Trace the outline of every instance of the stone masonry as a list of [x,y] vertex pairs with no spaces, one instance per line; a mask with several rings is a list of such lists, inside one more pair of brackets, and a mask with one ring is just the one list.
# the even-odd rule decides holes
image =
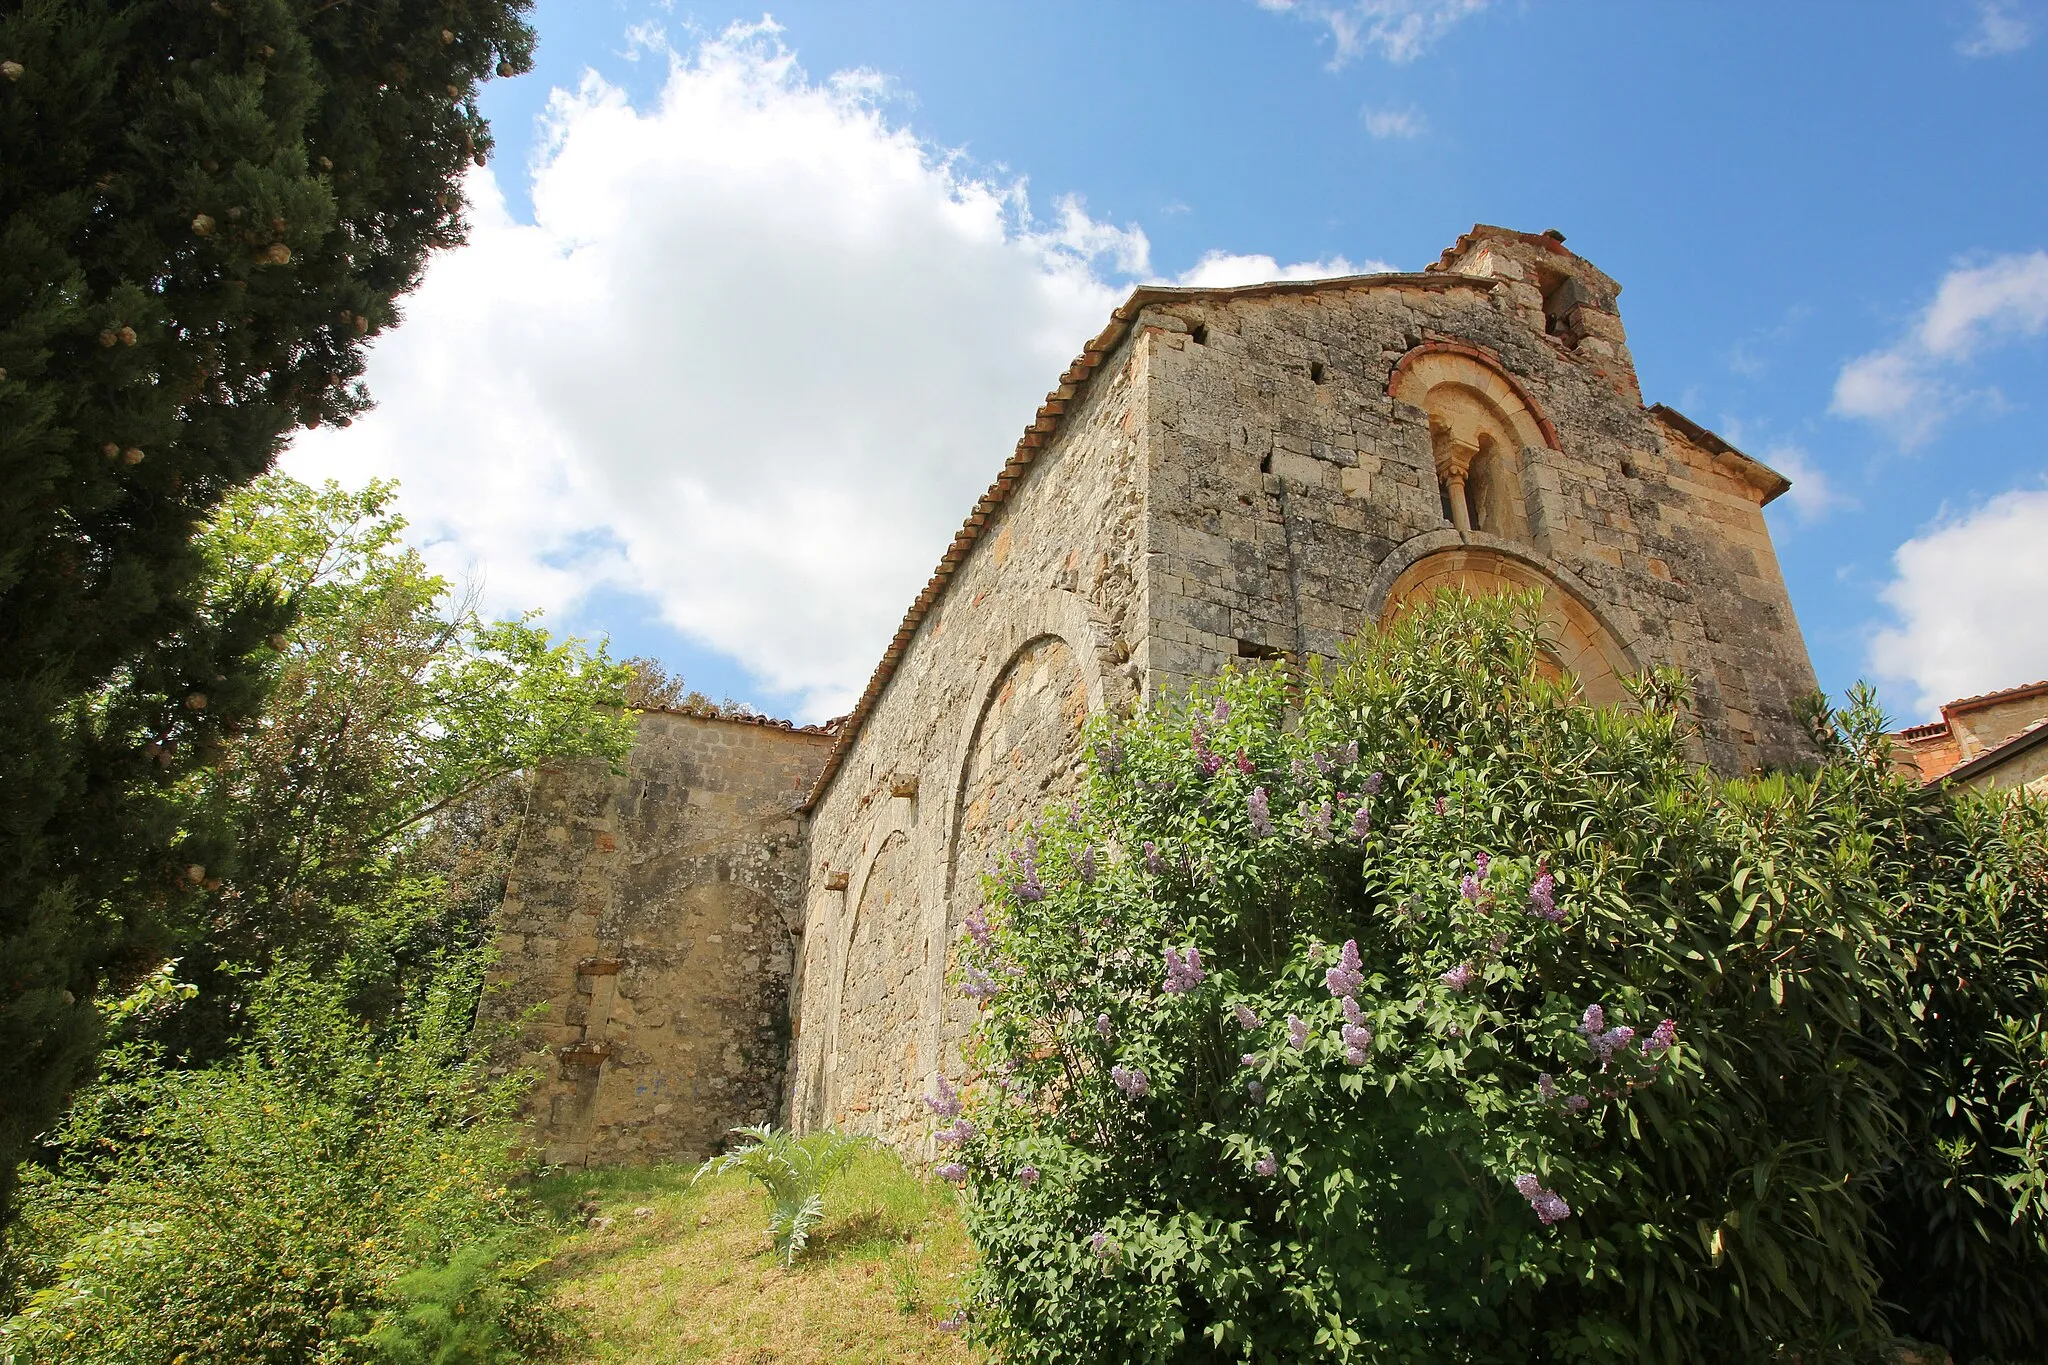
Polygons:
[[548,1161],[574,1165],[710,1155],[731,1127],[779,1117],[794,942],[803,931],[801,804],[833,741],[826,731],[651,710],[640,714],[635,745],[622,775],[596,760],[550,766],[536,776],[499,919],[499,958],[484,999],[484,1024],[517,1030],[511,1053],[536,1076],[528,1113]]
[[[947,982],[952,946],[992,861],[1077,780],[1085,717],[1161,702],[1234,660],[1322,655],[1439,587],[1540,589],[1553,663],[1597,702],[1626,703],[1623,678],[1655,664],[1681,668],[1694,685],[1699,758],[1724,772],[1802,763],[1812,755],[1796,709],[1815,682],[1761,512],[1788,482],[1665,405],[1644,406],[1616,304],[1620,285],[1563,246],[1563,237],[1477,226],[1425,272],[1211,289],[1139,288],[1066,372],[906,616],[857,706],[832,740],[779,738],[822,767],[783,843],[754,845],[778,871],[760,895],[801,924],[782,1112],[799,1129],[829,1124],[927,1152],[920,1096],[956,1059],[973,1010]],[[552,799],[589,814],[544,824],[508,915],[508,934],[553,934],[528,960],[555,960],[557,1078],[550,1093],[551,1143],[593,1156],[656,1151],[651,1111],[590,1100],[569,1058],[601,996],[569,985],[573,908],[610,876],[594,839],[620,817],[588,786]],[[740,1066],[691,1073],[720,1116],[775,1108],[755,1083],[774,1068],[768,957],[740,980],[689,973],[635,978],[635,1007],[708,1021],[728,1008]],[[641,820],[632,856],[658,862],[663,838],[709,839],[711,827]],[[643,957],[679,952],[686,921],[671,914],[634,928]],[[633,769],[651,781],[665,759],[636,751]],[[733,772],[735,788],[788,789]]]

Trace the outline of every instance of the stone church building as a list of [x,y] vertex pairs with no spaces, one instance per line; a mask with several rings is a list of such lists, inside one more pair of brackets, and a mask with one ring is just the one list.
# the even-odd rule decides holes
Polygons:
[[1144,706],[1235,660],[1334,654],[1341,641],[1439,586],[1540,588],[1556,660],[1596,703],[1623,699],[1620,677],[1653,665],[1678,665],[1693,679],[1703,759],[1727,773],[1795,762],[1808,752],[1795,706],[1816,684],[1761,511],[1789,482],[1666,405],[1644,405],[1616,303],[1621,286],[1550,233],[1477,226],[1424,271],[1222,288],[1139,287],[1064,373],[906,614],[851,715],[826,727],[649,711],[624,775],[573,763],[540,774],[505,898],[493,1014],[519,1026],[535,1085],[533,1119],[552,1160],[573,1163],[705,1155],[732,1125],[768,1120],[870,1133],[918,1153],[928,1124],[917,1099],[956,1058],[973,1007],[945,985],[949,952],[993,854],[1078,776],[1080,726],[1090,711]]

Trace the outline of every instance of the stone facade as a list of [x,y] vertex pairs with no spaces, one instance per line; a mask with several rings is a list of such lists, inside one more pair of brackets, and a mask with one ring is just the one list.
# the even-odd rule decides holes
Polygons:
[[[1616,304],[1620,286],[1550,235],[1475,227],[1426,272],[1214,289],[1139,288],[1064,375],[906,617],[808,795],[803,841],[786,881],[803,927],[784,1104],[796,1127],[830,1124],[923,1151],[928,1122],[916,1101],[939,1069],[954,1066],[972,1008],[946,985],[950,951],[987,868],[1047,803],[1074,789],[1086,715],[1157,702],[1236,659],[1322,655],[1440,586],[1540,588],[1553,661],[1598,702],[1625,701],[1622,678],[1655,664],[1681,668],[1695,687],[1699,758],[1728,773],[1811,758],[1796,706],[1816,685],[1761,512],[1787,481],[1669,408],[1643,405]],[[554,1103],[573,1118],[581,1103],[565,1062]],[[574,856],[544,849],[573,881]]]
[[484,1023],[517,1029],[516,1060],[534,1073],[528,1112],[548,1161],[571,1165],[708,1156],[731,1127],[780,1117],[794,944],[804,928],[801,805],[834,740],[829,732],[657,711],[639,715],[636,743],[622,775],[596,760],[550,766],[536,776],[499,919],[498,961],[485,996]]

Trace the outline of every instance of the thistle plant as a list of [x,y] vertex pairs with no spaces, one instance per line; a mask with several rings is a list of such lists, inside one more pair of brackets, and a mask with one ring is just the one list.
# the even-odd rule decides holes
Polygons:
[[774,1251],[787,1268],[802,1253],[823,1214],[822,1190],[828,1178],[849,1161],[861,1144],[861,1138],[826,1130],[800,1137],[769,1123],[732,1129],[731,1133],[748,1141],[704,1162],[691,1183],[708,1176],[739,1170],[761,1186],[768,1198],[771,1212],[767,1229],[773,1240]]

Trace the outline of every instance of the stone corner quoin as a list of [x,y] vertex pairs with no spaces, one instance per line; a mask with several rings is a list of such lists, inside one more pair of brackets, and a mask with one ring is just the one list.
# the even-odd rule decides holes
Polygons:
[[819,728],[646,713],[625,776],[573,763],[542,773],[523,828],[501,919],[499,980],[487,1012],[524,1029],[504,1057],[536,1075],[530,1108],[536,1142],[564,1164],[703,1157],[738,1123],[770,1121],[872,1134],[914,1158],[931,1155],[921,1097],[957,1060],[973,1005],[945,987],[949,953],[992,860],[1045,805],[1077,784],[1084,718],[1173,692],[1237,659],[1334,654],[1343,640],[1440,587],[1541,589],[1554,662],[1598,702],[1622,699],[1621,677],[1654,664],[1680,667],[1695,686],[1701,760],[1729,774],[1809,756],[1796,705],[1816,684],[1761,510],[1788,481],[1671,408],[1643,403],[1617,306],[1620,286],[1549,233],[1476,226],[1423,272],[1209,289],[1140,287],[1065,373],[917,597],[851,717]]

